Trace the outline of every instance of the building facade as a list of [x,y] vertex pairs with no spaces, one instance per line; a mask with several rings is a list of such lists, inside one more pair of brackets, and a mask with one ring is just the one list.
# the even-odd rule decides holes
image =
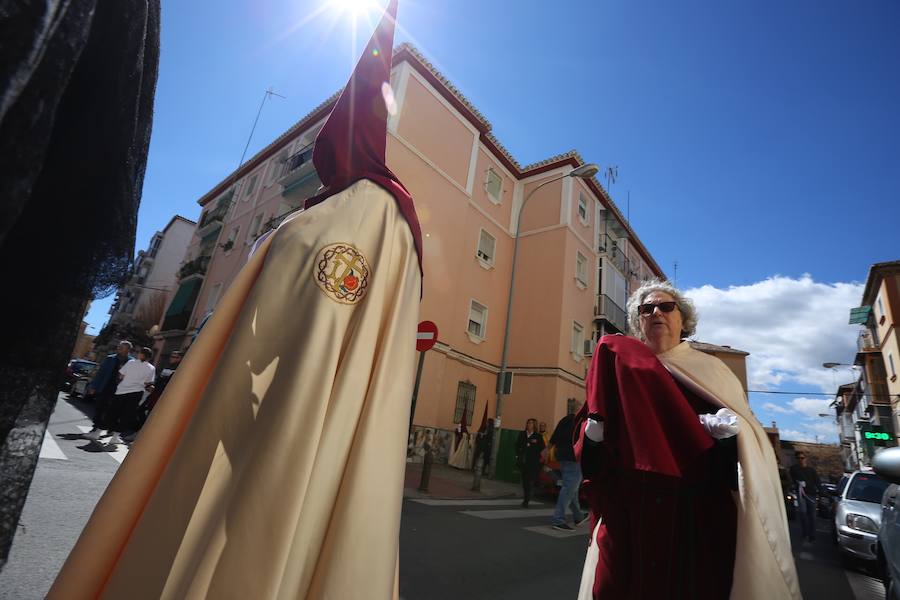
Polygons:
[[[518,430],[530,416],[553,424],[584,399],[584,378],[595,341],[604,333],[625,332],[625,301],[629,292],[643,280],[664,274],[598,181],[563,177],[585,161],[574,151],[522,167],[491,133],[491,125],[452,85],[412,47],[404,44],[396,51],[391,79],[397,110],[388,120],[387,162],[414,197],[423,235],[424,290],[419,319],[437,323],[440,340],[425,358],[415,417],[415,425],[450,432],[465,415],[467,426],[477,428],[484,414],[494,418],[511,274],[515,227],[523,201],[534,191],[522,216],[510,328],[508,369],[513,375],[511,392],[504,400],[501,427]],[[322,104],[199,200],[202,211],[157,337],[157,349],[163,354],[186,347],[203,318],[213,310],[242,267],[255,240],[301,206],[321,185],[311,162],[313,143],[337,96]]]
[[146,249],[138,252],[128,281],[117,293],[109,312],[110,317],[100,337],[105,343],[103,348],[97,348],[101,354],[107,351],[121,338],[139,338],[131,341],[145,343],[150,339],[148,333],[158,322],[172,296],[175,278],[193,234],[197,223],[176,214],[164,228],[153,235]]

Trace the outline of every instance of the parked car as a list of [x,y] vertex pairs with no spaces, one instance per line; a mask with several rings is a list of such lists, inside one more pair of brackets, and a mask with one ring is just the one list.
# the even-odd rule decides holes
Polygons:
[[835,498],[837,494],[837,485],[830,483],[823,483],[817,500],[817,513],[819,517],[828,519],[833,516],[835,502]]
[[889,485],[888,481],[871,471],[856,471],[844,477],[839,485],[834,512],[834,532],[835,540],[842,552],[844,558],[854,557],[868,561],[876,561],[878,557],[878,534],[882,518],[881,502],[883,494]]
[[895,447],[884,449],[875,455],[874,466],[878,475],[890,482],[882,498],[881,505],[881,524],[878,535],[878,552],[882,576],[886,592],[885,596],[886,600],[900,600],[900,516],[898,506],[900,502],[900,457],[900,448]]
[[64,379],[62,386],[62,391],[71,391],[72,386],[79,377],[95,370],[99,366],[96,362],[83,359],[71,359],[66,368]]

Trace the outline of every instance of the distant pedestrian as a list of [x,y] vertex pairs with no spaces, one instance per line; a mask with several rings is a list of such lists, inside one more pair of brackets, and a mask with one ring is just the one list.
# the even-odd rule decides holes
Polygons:
[[149,361],[152,351],[145,347],[139,351],[137,360],[128,361],[119,371],[120,379],[111,406],[109,423],[110,429],[113,433],[108,443],[112,447],[123,442],[121,435],[133,434],[138,429],[138,406],[146,390],[153,383],[155,376],[155,368]]
[[158,401],[181,362],[183,355],[181,351],[175,350],[169,356],[167,368],[158,371],[156,378],[150,389],[150,393],[144,402],[140,405],[139,416],[140,420],[139,425],[142,426]]
[[131,342],[123,340],[117,345],[116,352],[107,356],[101,364],[86,391],[86,397],[93,398],[94,407],[93,426],[90,432],[86,433],[81,437],[95,441],[99,439],[106,429],[110,427],[109,418],[110,407],[118,382],[118,373],[120,368],[131,359],[130,354],[132,347]]
[[566,509],[570,506],[574,524],[578,526],[589,518],[582,513],[579,501],[579,494],[582,481],[582,473],[581,468],[575,457],[573,445],[575,418],[575,413],[574,409],[559,421],[550,439],[550,447],[555,453],[556,459],[559,463],[562,476],[562,485],[558,496],[554,514],[551,523],[554,529],[566,531],[570,531],[574,529],[566,523],[565,516]]
[[540,469],[541,454],[545,446],[543,439],[536,429],[536,419],[530,418],[526,422],[525,430],[519,433],[516,445],[516,462],[521,472],[524,497],[522,507],[528,507],[531,498],[534,485]]
[[538,432],[544,440],[545,448],[542,452],[541,456],[541,460],[543,464],[547,465],[551,462],[552,458],[550,455],[550,432],[548,431],[546,422],[540,422],[538,426]]
[[494,423],[493,419],[486,419],[482,428],[477,432],[476,436],[475,449],[473,457],[473,470],[477,468],[479,456],[482,458],[482,474],[487,474],[491,459],[492,448],[494,429]]
[[805,452],[799,450],[796,454],[797,464],[791,466],[789,472],[798,502],[798,512],[800,519],[803,543],[811,543],[815,541],[815,519],[818,497],[820,490],[820,483],[818,475],[815,469],[807,465],[807,456]]

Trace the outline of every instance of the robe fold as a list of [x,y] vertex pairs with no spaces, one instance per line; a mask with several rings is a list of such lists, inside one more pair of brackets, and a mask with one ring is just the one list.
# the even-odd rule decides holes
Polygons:
[[421,276],[413,235],[393,196],[370,180],[361,180],[326,201],[286,221],[258,249],[230,287],[182,363],[127,457],[102,497],[49,594],[48,599],[315,598],[396,598],[400,515],[408,421],[415,366],[415,340]]
[[[698,540],[715,527],[732,527],[736,534],[730,596],[731,600],[797,599],[801,597],[793,560],[776,459],[765,431],[751,412],[740,382],[720,360],[696,350],[685,341],[666,353],[655,356],[643,342],[623,336],[605,336],[598,345],[587,379],[587,399],[576,432],[576,452],[591,487],[594,524],[579,592],[578,600],[645,597],[635,587],[652,588],[653,578],[669,572],[674,583],[680,581],[678,574],[661,570],[673,563],[702,567],[704,563],[685,563],[685,557],[673,551],[657,557],[652,538],[688,529],[667,527],[663,532],[644,522],[686,519],[691,527],[702,527]],[[734,508],[715,480],[711,439],[698,424],[696,408],[705,405],[730,408],[739,416],[740,430],[737,436],[737,492],[733,493]],[[594,445],[583,436],[587,413],[598,413],[605,418],[606,440]],[[617,540],[627,540],[626,557],[612,544]],[[667,517],[651,501],[665,502],[665,509],[676,511]],[[684,589],[666,591],[665,597],[686,597]],[[713,554],[706,559],[706,568],[713,570],[718,562]],[[648,553],[642,557],[632,553],[643,545]],[[702,584],[702,578],[688,577],[690,582]],[[607,589],[608,595],[598,595],[598,588]]]

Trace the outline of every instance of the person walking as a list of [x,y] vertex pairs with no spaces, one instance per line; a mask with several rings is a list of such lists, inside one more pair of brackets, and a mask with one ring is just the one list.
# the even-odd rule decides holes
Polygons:
[[131,360],[130,353],[132,346],[131,342],[122,339],[116,347],[116,352],[108,355],[101,364],[86,391],[86,397],[93,398],[95,409],[93,417],[93,423],[91,431],[82,435],[83,438],[93,441],[99,440],[110,425],[109,421],[110,407],[118,382],[118,372],[124,364]]
[[149,416],[181,362],[184,354],[179,350],[171,351],[168,361],[168,367],[161,370],[157,373],[154,383],[150,386],[149,393],[145,401],[141,404],[138,412],[139,422],[139,429]]
[[571,532],[574,528],[565,521],[566,508],[570,507],[575,526],[581,525],[588,517],[583,514],[579,502],[579,495],[582,479],[582,473],[580,465],[576,459],[573,446],[573,440],[575,420],[575,411],[570,409],[569,413],[559,421],[550,439],[550,447],[559,463],[562,476],[562,486],[560,490],[551,524],[554,529]]
[[536,429],[536,419],[530,418],[526,421],[525,430],[518,435],[516,446],[516,462],[521,472],[524,498],[521,506],[527,508],[532,496],[533,487],[539,473],[541,461],[541,454],[545,447],[543,439]]
[[803,544],[815,542],[815,519],[818,496],[820,491],[820,484],[818,475],[815,469],[807,465],[807,454],[803,451],[796,451],[797,464],[791,466],[789,472],[795,493],[798,500],[798,512],[800,519]]
[[111,405],[109,423],[112,434],[107,446],[113,448],[119,444],[123,443],[122,436],[134,433],[137,428],[138,416],[138,405],[148,387],[152,386],[155,376],[155,367],[148,361],[153,352],[148,348],[144,347],[139,351],[137,360],[128,361],[119,371],[120,379]]

